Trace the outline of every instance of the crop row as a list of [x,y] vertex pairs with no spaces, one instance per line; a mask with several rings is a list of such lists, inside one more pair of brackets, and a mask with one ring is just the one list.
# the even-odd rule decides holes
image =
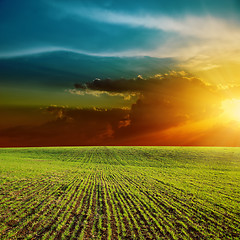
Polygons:
[[[232,193],[228,195],[222,186],[228,185],[227,181],[223,183],[219,182],[214,186],[212,178],[203,178],[203,186],[195,174],[197,170],[201,178],[205,174],[192,163],[192,169],[187,170],[177,163],[163,162],[165,147],[157,156],[155,147],[153,151],[133,148],[82,148],[78,152],[76,148],[58,151],[54,149],[42,149],[40,154],[34,154],[34,150],[22,150],[23,154],[18,155],[22,168],[20,169],[14,165],[4,165],[3,177],[1,181],[0,210],[1,215],[0,222],[0,239],[7,239],[157,239],[239,239],[240,220],[239,209],[235,207],[238,203],[238,190],[234,187],[238,181],[232,174]],[[35,159],[39,160],[37,170],[30,174],[28,170],[31,165],[29,158],[35,167]],[[160,167],[148,166],[144,167],[140,162],[146,162],[148,157],[152,165],[158,164]],[[212,186],[214,190],[211,194],[205,190]],[[134,154],[138,154],[133,162],[129,164],[129,159],[134,158]],[[207,174],[213,174],[211,168]],[[168,157],[172,154],[168,153]]]

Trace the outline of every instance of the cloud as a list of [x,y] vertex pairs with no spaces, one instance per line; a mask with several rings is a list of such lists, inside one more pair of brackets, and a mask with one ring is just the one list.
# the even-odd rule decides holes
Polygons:
[[0,146],[43,146],[86,145],[110,145],[112,142],[114,137],[114,133],[119,127],[119,121],[124,120],[129,113],[129,109],[120,109],[122,108],[114,109],[90,108],[86,109],[70,108],[63,106],[55,106],[53,105],[38,111],[45,115],[52,115],[46,118],[53,119],[41,124],[31,124],[12,127],[0,130]]
[[0,59],[5,59],[19,57],[29,56],[52,53],[57,52],[65,52],[85,55],[89,56],[102,57],[128,57],[141,56],[145,56],[147,55],[147,51],[132,50],[118,51],[97,51],[85,50],[77,48],[70,48],[58,46],[51,46],[31,47],[28,46],[23,48],[16,50],[7,51],[1,50],[0,55]]
[[[194,57],[200,54],[204,54],[213,57],[217,54],[223,58],[229,50],[233,54],[235,50],[239,50],[240,32],[239,24],[237,18],[218,15],[212,15],[206,12],[194,15],[189,12],[182,11],[174,15],[167,12],[163,13],[160,9],[159,12],[143,11],[116,10],[105,8],[92,4],[85,4],[72,5],[54,2],[53,6],[57,8],[63,18],[71,17],[72,19],[77,20],[87,19],[93,21],[110,25],[118,25],[119,27],[123,26],[130,29],[142,29],[142,31],[151,30],[156,30],[156,32],[162,32],[164,37],[158,39],[158,45],[155,46],[153,50],[145,49],[138,49],[138,55],[144,55],[159,57],[175,57],[187,59]],[[130,53],[125,52],[125,54],[137,54],[130,51]],[[157,37],[157,34],[152,38]]]
[[132,97],[138,97],[139,93],[143,91],[144,85],[144,81],[145,81],[140,75],[136,78],[127,80],[123,78],[115,80],[109,79],[101,79],[97,78],[91,82],[83,83],[77,83],[74,85],[76,89],[72,89],[68,90],[70,93],[80,95],[88,94],[93,95],[98,97],[102,95],[102,94],[106,94],[110,96],[120,96],[124,98],[124,100],[131,100]]
[[132,106],[129,119],[132,122],[127,131],[137,134],[140,132],[155,132],[186,124],[215,116],[219,114],[220,108],[221,97],[219,94],[217,89],[204,83],[201,80],[194,77],[177,73],[171,73],[167,75],[161,76],[149,82],[149,86],[146,91],[144,91],[138,101],[134,104]]
[[[227,39],[231,39],[231,36],[236,36],[240,37],[236,22],[226,21],[228,20],[218,17],[219,18],[207,14],[198,16],[196,15],[185,14],[182,11],[181,15],[170,15],[166,13],[159,13],[141,12],[141,13],[115,10],[104,8],[99,7],[91,4],[87,5],[79,4],[75,6],[55,2],[51,4],[59,9],[62,17],[67,16],[73,16],[81,18],[84,17],[99,22],[103,22],[113,24],[126,25],[130,27],[141,27],[151,29],[155,29],[160,30],[166,32],[174,32],[183,35],[196,37],[204,39],[218,39],[219,37]],[[230,32],[231,30],[231,35],[222,35],[222,32]]]
[[221,105],[221,100],[224,96],[220,89],[214,86],[206,84],[201,80],[183,71],[179,72],[172,71],[166,74],[158,75],[146,78],[139,77],[132,79],[119,79],[115,80],[107,79],[97,79],[91,82],[84,84],[74,84],[77,90],[84,93],[86,91],[97,93],[98,92],[107,92],[110,94],[135,94],[138,96],[138,100],[132,105],[131,110],[127,118],[119,123],[120,128],[116,130],[116,136],[121,137],[128,135],[135,135],[155,131],[159,131],[184,124],[188,122],[198,121],[219,114]]
[[84,109],[74,108],[61,107],[57,106],[50,106],[45,110],[56,116],[56,120],[53,122],[49,122],[48,124],[52,125],[52,123],[61,125],[65,128],[67,128],[66,134],[72,136],[72,140],[74,135],[76,137],[75,141],[82,144],[83,142],[91,144],[106,144],[103,142],[108,142],[109,139],[113,138],[113,135],[117,128],[119,128],[119,121],[124,120],[129,113],[129,109],[125,108],[115,108],[111,109],[95,108],[88,108]]
[[[106,91],[90,90],[86,88],[84,88],[80,90],[74,89],[67,89],[66,91],[70,93],[71,94],[83,96],[84,95],[91,95],[97,97],[99,97],[105,94],[105,95],[112,96],[119,96],[123,98],[124,100],[128,101],[132,99],[132,98],[137,96],[137,93],[126,93],[112,92]],[[80,85],[76,85],[77,87]]]
[[122,78],[114,80],[110,79],[101,79],[97,78],[91,82],[83,83],[77,83],[74,85],[76,89],[83,92],[88,91],[100,92],[119,93],[142,93],[151,92],[155,90],[160,87],[164,87],[167,83],[175,81],[176,83],[181,80],[186,80],[198,82],[200,84],[204,84],[200,80],[189,75],[183,71],[175,72],[177,71],[170,71],[169,73],[163,74],[157,74],[152,77],[143,78],[140,74],[137,78],[127,79]]
[[201,80],[188,73],[184,71],[171,71],[164,74],[157,74],[152,77],[143,78],[140,74],[137,78],[127,79],[122,78],[114,80],[110,79],[101,79],[97,78],[91,82],[83,83],[77,83],[73,86],[77,89],[84,94],[85,91],[94,91],[97,95],[97,92],[120,93],[133,93],[137,94],[156,93],[164,94],[165,91],[171,92],[175,91],[176,86],[184,89],[187,85],[196,86],[203,89],[208,89],[212,91],[217,90],[215,87],[207,84]]

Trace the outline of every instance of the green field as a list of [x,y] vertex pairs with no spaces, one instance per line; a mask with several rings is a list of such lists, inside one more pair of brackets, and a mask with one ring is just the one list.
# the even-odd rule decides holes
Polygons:
[[240,148],[160,147],[69,147],[67,148],[26,148],[0,149],[0,239],[240,239]]

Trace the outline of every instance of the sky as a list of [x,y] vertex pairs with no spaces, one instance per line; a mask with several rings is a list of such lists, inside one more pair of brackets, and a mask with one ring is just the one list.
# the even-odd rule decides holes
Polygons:
[[33,146],[118,145],[240,146],[240,2],[236,0],[153,0],[143,1],[91,0],[85,1],[41,0],[37,1],[25,0],[0,0],[0,110],[1,114],[0,125],[0,147]]

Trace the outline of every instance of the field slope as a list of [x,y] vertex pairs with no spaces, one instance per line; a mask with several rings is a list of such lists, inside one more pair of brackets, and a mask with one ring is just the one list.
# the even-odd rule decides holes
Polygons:
[[240,239],[240,148],[150,147],[69,147],[67,148],[30,148],[0,149],[0,239]]

